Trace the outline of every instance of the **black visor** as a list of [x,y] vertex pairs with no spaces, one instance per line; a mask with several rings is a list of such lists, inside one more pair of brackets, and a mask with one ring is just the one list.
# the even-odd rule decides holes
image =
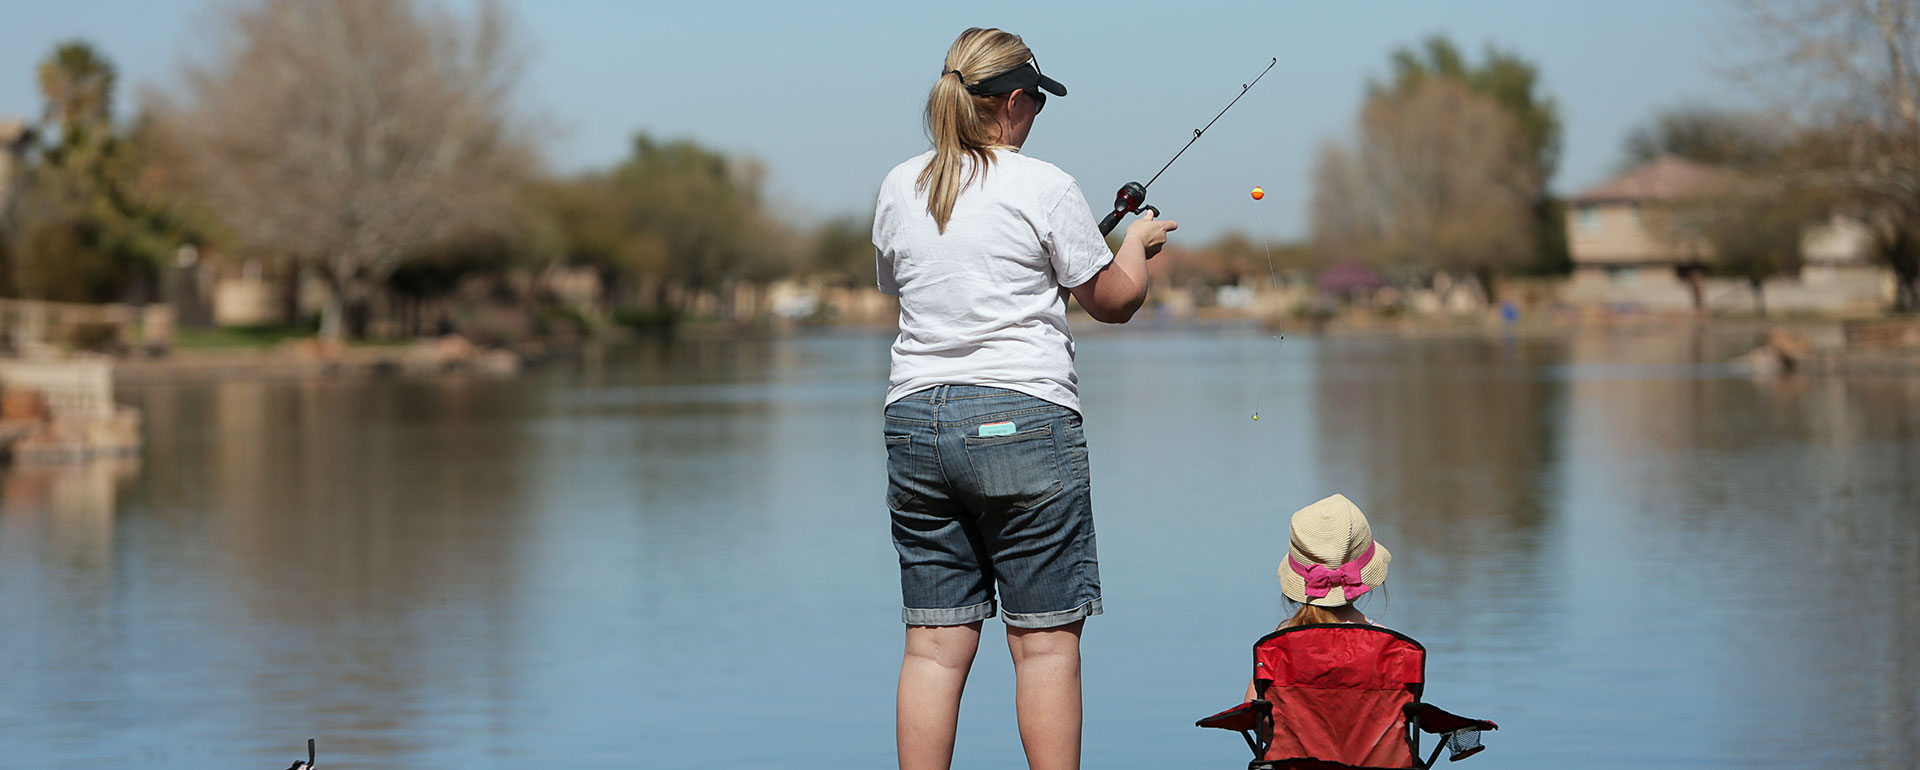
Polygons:
[[1062,84],[1044,75],[1038,67],[1036,58],[1003,73],[986,78],[967,86],[968,91],[977,95],[992,95],[1012,92],[1017,89],[1031,89],[1037,85],[1056,96],[1067,96],[1067,90]]

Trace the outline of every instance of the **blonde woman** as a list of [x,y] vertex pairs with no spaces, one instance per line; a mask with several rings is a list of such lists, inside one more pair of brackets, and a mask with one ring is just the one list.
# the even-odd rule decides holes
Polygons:
[[899,336],[893,345],[885,424],[892,531],[900,559],[906,640],[896,698],[899,766],[907,770],[944,769],[951,764],[959,703],[986,618],[1002,616],[1015,669],[1018,724],[1030,768],[1077,769],[1081,742],[1080,634],[1086,617],[1101,613],[1088,466],[1064,295],[1071,294],[1096,321],[1125,324],[1143,303],[1149,285],[1145,262],[1160,250],[1176,223],[1143,217],[1129,227],[1117,254],[1108,248],[1078,183],[1059,168],[1020,152],[1050,94],[1065,97],[1066,88],[1046,75],[1019,36],[993,29],[968,29],[952,44],[929,96],[925,114],[934,149],[894,167],[880,187],[873,232],[880,290],[900,297]]

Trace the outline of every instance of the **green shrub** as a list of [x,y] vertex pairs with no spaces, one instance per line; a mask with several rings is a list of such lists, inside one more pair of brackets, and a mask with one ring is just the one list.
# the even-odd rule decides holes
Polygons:
[[666,332],[672,330],[682,320],[679,313],[670,308],[661,307],[649,308],[622,308],[613,313],[612,319],[615,324],[639,331]]

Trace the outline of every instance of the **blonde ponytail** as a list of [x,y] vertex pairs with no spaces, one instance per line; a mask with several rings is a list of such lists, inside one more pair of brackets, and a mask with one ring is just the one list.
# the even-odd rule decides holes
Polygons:
[[1294,614],[1279,625],[1278,630],[1301,625],[1322,624],[1331,624],[1341,622],[1339,617],[1330,608],[1309,604],[1301,604]]
[[[994,162],[993,148],[998,146],[985,118],[991,115],[1001,95],[974,95],[965,86],[1008,71],[1027,62],[1032,55],[1019,36],[996,29],[971,28],[962,33],[948,50],[942,73],[931,90],[926,107],[926,125],[934,146],[934,156],[916,179],[919,189],[927,193],[928,211],[943,234],[961,191]],[[965,168],[967,155],[973,158],[972,168]]]

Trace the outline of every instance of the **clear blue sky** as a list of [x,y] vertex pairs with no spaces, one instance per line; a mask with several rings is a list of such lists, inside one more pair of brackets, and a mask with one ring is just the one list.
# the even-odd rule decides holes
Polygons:
[[[1721,75],[1733,62],[1722,33],[1734,10],[1723,0],[1614,0],[1604,3],[1557,0],[1427,0],[1323,2],[1051,3],[1014,2],[914,3],[849,0],[831,3],[520,0],[511,3],[530,55],[519,101],[548,133],[546,160],[560,172],[611,166],[626,154],[635,131],[690,139],[760,159],[769,172],[769,196],[798,224],[842,214],[866,215],[878,180],[892,164],[926,148],[919,112],[948,43],[966,26],[996,26],[1021,34],[1071,96],[1050,102],[1025,150],[1076,175],[1098,212],[1122,182],[1149,177],[1269,60],[1278,57],[1276,69],[1153,187],[1150,198],[1184,226],[1177,236],[1197,244],[1234,228],[1283,239],[1303,236],[1313,158],[1321,144],[1351,131],[1367,78],[1384,75],[1390,50],[1442,32],[1476,58],[1487,43],[1517,52],[1541,68],[1545,90],[1561,103],[1565,150],[1553,188],[1564,193],[1595,184],[1614,170],[1626,131],[1664,109],[1685,104],[1744,103]],[[104,52],[123,74],[117,107],[124,118],[143,89],[176,89],[180,61],[205,44],[207,3],[197,0],[9,0],[0,32],[0,116],[37,116],[33,66],[59,41],[83,37]],[[1245,193],[1257,184],[1270,193],[1257,205]]]

